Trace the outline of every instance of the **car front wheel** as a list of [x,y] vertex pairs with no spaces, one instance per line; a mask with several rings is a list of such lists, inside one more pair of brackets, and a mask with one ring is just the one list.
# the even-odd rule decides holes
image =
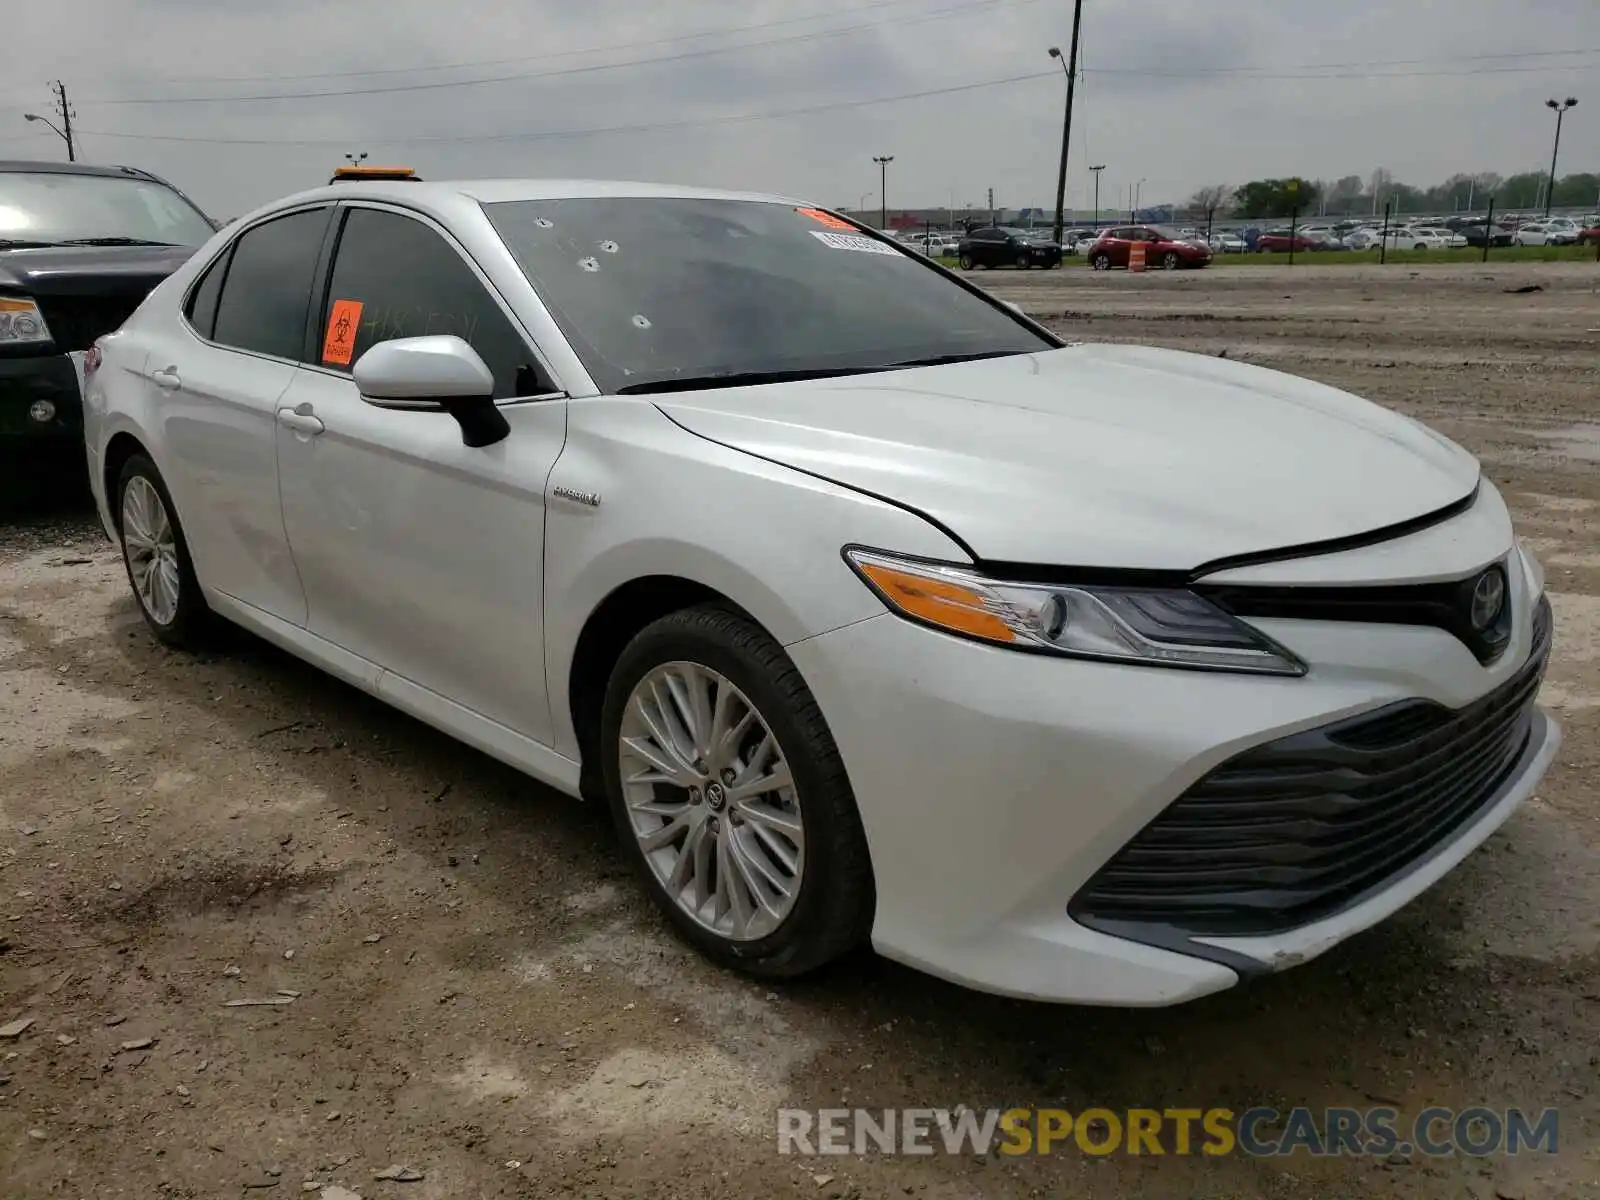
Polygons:
[[197,581],[184,534],[165,483],[153,462],[143,454],[134,454],[125,463],[116,486],[116,517],[126,569],[140,612],[157,639],[174,647],[194,648],[202,644],[214,620]]
[[958,260],[959,268],[964,271],[969,271],[973,269],[975,264],[970,254],[964,253],[960,253]]
[[1181,265],[1180,256],[1175,252],[1167,252],[1162,259],[1162,265],[1164,269],[1170,271],[1177,270]]
[[1091,256],[1091,267],[1096,271],[1108,271],[1111,267],[1111,261],[1108,255],[1102,253]]
[[622,844],[656,903],[684,938],[717,962],[766,977],[791,977],[812,970],[866,940],[876,900],[864,834],[842,761],[819,707],[782,647],[748,617],[711,604],[670,614],[642,630],[624,651],[610,678],[602,715],[602,741],[608,798]]

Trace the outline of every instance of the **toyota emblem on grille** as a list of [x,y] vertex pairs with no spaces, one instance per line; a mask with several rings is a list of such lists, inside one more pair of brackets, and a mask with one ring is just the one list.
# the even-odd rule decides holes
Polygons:
[[1480,633],[1488,631],[1499,618],[1503,610],[1506,596],[1506,583],[1504,574],[1498,566],[1486,570],[1478,577],[1471,594],[1469,617],[1473,629]]

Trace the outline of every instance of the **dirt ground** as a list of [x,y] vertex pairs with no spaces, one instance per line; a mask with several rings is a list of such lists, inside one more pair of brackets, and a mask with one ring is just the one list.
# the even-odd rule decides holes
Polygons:
[[[1179,1009],[1131,1012],[1053,1008],[972,995],[861,953],[815,980],[774,989],[714,970],[678,945],[629,879],[602,818],[257,642],[209,659],[165,652],[141,628],[117,557],[80,503],[0,523],[0,1024],[32,1017],[28,1030],[0,1044],[0,1191],[6,1198],[324,1194],[432,1200],[461,1197],[1499,1197],[1600,1196],[1600,664],[1600,266],[1544,264],[1485,268],[1229,268],[1171,275],[993,272],[980,280],[1076,338],[1143,341],[1244,359],[1323,379],[1431,421],[1481,455],[1547,566],[1559,633],[1545,696],[1567,737],[1540,796],[1440,886],[1391,920],[1301,969]],[[799,1159],[776,1154],[777,1106],[955,1106],[1133,1107],[1446,1105],[1561,1109],[1559,1155],[1500,1160],[1089,1158],[1075,1151],[1019,1160],[960,1156]],[[374,1179],[393,1164],[424,1175],[414,1183]]]

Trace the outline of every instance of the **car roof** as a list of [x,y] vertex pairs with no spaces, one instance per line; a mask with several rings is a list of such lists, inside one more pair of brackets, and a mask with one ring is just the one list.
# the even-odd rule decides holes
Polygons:
[[426,181],[348,179],[287,197],[269,207],[324,198],[342,200],[363,197],[422,207],[447,206],[463,200],[485,204],[507,202],[583,198],[650,198],[709,199],[800,204],[805,201],[778,195],[634,181],[566,179],[499,179]]
[[133,177],[160,181],[158,177],[138,168],[119,165],[100,165],[70,162],[14,160],[0,160],[0,173],[45,173],[83,175],[105,177]]
[[365,199],[389,203],[421,212],[444,223],[471,219],[481,205],[509,202],[588,198],[652,198],[729,200],[807,206],[803,199],[768,194],[645,182],[608,180],[500,178],[467,180],[369,179],[346,179],[282,197],[241,216],[238,222],[247,224],[292,207],[318,202],[348,202]]

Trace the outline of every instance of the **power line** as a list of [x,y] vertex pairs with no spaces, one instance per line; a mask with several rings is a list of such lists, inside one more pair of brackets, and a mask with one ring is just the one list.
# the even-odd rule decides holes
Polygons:
[[[1457,55],[1415,59],[1400,59],[1331,63],[1299,64],[1289,69],[1295,72],[1398,66],[1413,66],[1453,62],[1481,62],[1498,60],[1584,56],[1600,54],[1600,48],[1510,52],[1467,55]],[[1138,68],[1099,68],[1096,73],[1141,76],[1193,77],[1208,75],[1252,74],[1270,69],[1257,66],[1226,66],[1172,71]],[[1301,78],[1297,73],[1262,77],[1279,78]],[[1568,69],[1559,65],[1552,69]]]
[[350,71],[333,71],[257,76],[203,76],[177,77],[151,81],[162,85],[188,83],[235,83],[371,77],[469,69],[556,60],[590,54],[639,49],[752,32],[885,8],[902,6],[915,0],[872,0],[868,3],[853,4],[799,16],[630,43],[620,43],[525,56],[516,56],[451,63],[440,63]]
[[[432,135],[392,138],[364,135],[362,139],[367,144],[398,146],[441,142],[464,143],[532,141],[673,129],[768,120],[919,99],[1009,85],[1031,80],[1055,77],[1056,71],[1040,71],[997,79],[868,99],[836,102],[790,109],[618,126],[482,135]],[[346,145],[350,137],[306,139],[261,139],[130,133],[99,130],[85,130],[93,136],[134,140],[234,145],[297,146]]]
[[665,55],[531,73],[521,72],[457,81],[440,81],[348,89],[200,97],[123,98],[97,101],[101,106],[241,103],[429,91],[574,76],[663,63],[671,63],[769,47],[827,39],[870,29],[917,24],[1000,4],[1015,8],[1041,2],[1037,0],[964,0],[960,3],[911,17],[861,23],[825,30]]

